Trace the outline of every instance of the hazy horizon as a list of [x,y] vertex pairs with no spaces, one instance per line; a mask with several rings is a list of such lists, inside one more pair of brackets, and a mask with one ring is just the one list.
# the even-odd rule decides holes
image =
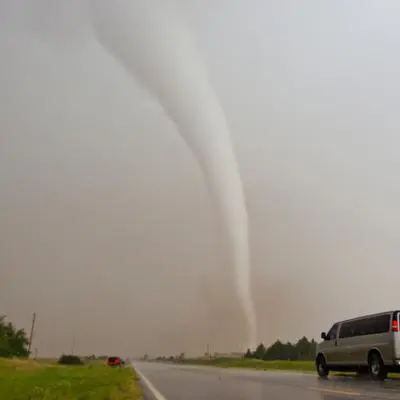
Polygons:
[[[86,354],[202,354],[209,343],[215,351],[235,351],[245,342],[245,322],[234,290],[233,272],[207,189],[196,161],[157,102],[108,55],[94,39],[80,1],[36,0],[34,5],[28,1],[0,0],[0,101],[0,314],[5,314],[18,326],[29,330],[33,311],[38,313],[34,345],[42,356],[69,352],[75,335],[75,352]],[[400,187],[394,173],[399,166],[396,110],[400,81],[400,57],[395,51],[400,35],[397,19],[400,3],[393,0],[369,1],[267,0],[207,2],[168,0],[191,25],[229,123],[248,205],[253,293],[258,321],[258,340],[268,344],[277,339],[295,340],[304,335],[315,338],[334,321],[358,314],[398,308],[396,274],[399,255],[400,214],[397,209]]]

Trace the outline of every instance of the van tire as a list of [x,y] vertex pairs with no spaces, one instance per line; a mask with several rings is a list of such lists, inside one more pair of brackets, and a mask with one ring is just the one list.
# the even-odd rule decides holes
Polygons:
[[327,378],[329,374],[330,371],[326,364],[326,362],[325,357],[321,354],[319,354],[316,359],[316,366],[317,372],[320,378]]
[[371,379],[377,381],[382,381],[386,379],[387,375],[387,371],[383,362],[382,358],[379,353],[380,352],[375,351],[371,351],[368,357],[369,374]]

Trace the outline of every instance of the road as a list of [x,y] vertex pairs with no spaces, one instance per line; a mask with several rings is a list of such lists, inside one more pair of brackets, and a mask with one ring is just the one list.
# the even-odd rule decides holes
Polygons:
[[364,399],[395,400],[400,398],[400,381],[394,380],[389,380],[383,383],[369,381],[361,378],[347,377],[336,377],[322,380],[313,375],[296,373],[257,371],[238,369],[222,369],[211,367],[177,365],[145,362],[134,362],[133,364],[144,386],[149,386],[155,391],[157,396],[147,396],[149,400],[262,400],[266,399],[271,400],[289,399],[302,400],[343,400]]

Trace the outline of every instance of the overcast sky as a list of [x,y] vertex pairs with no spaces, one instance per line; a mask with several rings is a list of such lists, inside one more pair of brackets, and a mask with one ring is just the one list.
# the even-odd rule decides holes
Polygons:
[[[233,272],[226,260],[211,201],[196,161],[157,102],[95,41],[80,1],[42,0],[0,0],[0,313],[4,313],[20,327],[29,329],[32,312],[39,313],[34,345],[43,356],[71,351],[72,337],[76,336],[76,353],[169,354],[182,352],[203,353],[208,341],[214,351],[236,350],[245,341],[245,328],[233,284]],[[277,338],[293,341],[303,335],[315,338],[334,321],[358,314],[400,308],[398,297],[400,212],[398,113],[400,57],[399,1],[393,0],[229,0],[168,0],[193,29],[210,76],[228,119],[244,185],[250,221],[253,292],[259,324],[258,338],[268,344]]]

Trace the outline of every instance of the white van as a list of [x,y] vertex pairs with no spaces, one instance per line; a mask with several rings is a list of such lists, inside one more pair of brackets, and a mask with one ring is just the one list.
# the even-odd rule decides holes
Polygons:
[[400,310],[392,311],[369,315],[335,323],[327,333],[321,332],[322,343],[317,345],[316,362],[317,373],[321,377],[327,377],[330,371],[352,371],[362,373],[368,371],[373,380],[384,380],[389,372],[400,372],[400,334],[399,330]]

